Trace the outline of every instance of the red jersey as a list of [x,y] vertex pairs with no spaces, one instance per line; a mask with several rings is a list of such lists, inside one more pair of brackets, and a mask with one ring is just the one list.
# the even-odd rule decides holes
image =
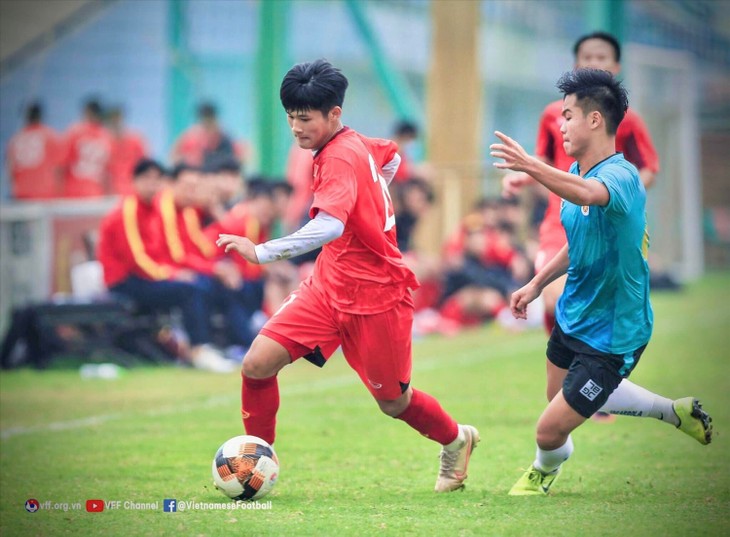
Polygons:
[[466,216],[455,233],[447,239],[443,249],[444,255],[449,258],[461,257],[465,252],[466,234],[476,231],[484,236],[484,246],[479,255],[479,260],[486,266],[499,266],[509,269],[517,253],[513,246],[497,230],[484,228],[479,215],[472,214]]
[[28,125],[12,137],[8,145],[7,154],[7,163],[12,182],[13,196],[17,199],[46,199],[58,197],[60,191],[58,180],[58,166],[60,162],[61,152],[60,139],[52,129],[40,123]]
[[170,265],[160,261],[162,235],[157,212],[153,204],[143,202],[135,194],[124,198],[114,210],[104,218],[100,226],[97,256],[104,269],[104,281],[109,288],[123,281],[132,275],[149,280],[164,280],[171,277],[175,269]]
[[124,131],[118,135],[113,135],[109,163],[109,170],[111,182],[111,194],[119,194],[128,195],[134,192],[132,183],[133,171],[138,161],[147,155],[147,149],[146,144],[141,134],[130,131]]
[[[203,232],[212,244],[217,240],[219,234],[231,234],[248,237],[255,245],[265,242],[270,239],[270,231],[267,226],[263,226],[257,218],[248,214],[247,205],[245,201],[235,205],[231,210],[226,213],[222,219],[207,226]],[[262,265],[250,263],[243,256],[237,255],[231,257],[238,267],[241,274],[245,280],[253,280],[262,278],[264,270]]]
[[382,176],[382,166],[391,161],[397,150],[396,144],[390,140],[368,138],[346,127],[337,133],[314,157],[312,190],[314,197],[310,212],[312,218],[321,210],[341,220],[345,226],[342,236],[324,245],[316,261],[311,281],[312,286],[324,293],[336,309],[345,313],[360,314],[380,313],[392,308],[403,299],[409,288],[416,289],[419,284],[413,272],[407,267],[397,246],[394,211],[386,183]]
[[162,226],[162,233],[164,240],[166,260],[178,267],[188,268],[200,273],[208,275],[213,275],[215,262],[214,258],[217,252],[214,242],[208,239],[202,229],[199,211],[193,207],[178,207],[175,203],[172,191],[164,189],[157,197],[155,203]]
[[[655,173],[659,171],[659,163],[657,154],[645,124],[638,114],[629,109],[617,130],[616,139],[616,151],[623,153],[626,159],[640,169],[647,168]],[[557,168],[567,172],[574,160],[565,153],[562,136],[560,129],[564,120],[562,116],[563,100],[558,100],[548,105],[544,110],[540,120],[535,155],[546,160]],[[560,197],[550,191],[547,210],[539,231],[539,241],[542,248],[558,249],[568,242],[560,220]]]
[[112,137],[109,131],[102,125],[90,122],[83,122],[72,126],[66,134],[64,163],[65,171],[63,197],[84,197],[101,196],[107,193],[106,188],[112,144]]

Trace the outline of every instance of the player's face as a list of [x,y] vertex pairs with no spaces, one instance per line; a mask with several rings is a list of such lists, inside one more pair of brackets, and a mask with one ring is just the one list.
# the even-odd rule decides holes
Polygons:
[[324,146],[334,135],[340,127],[341,107],[334,107],[327,115],[318,110],[290,111],[287,114],[288,122],[290,127],[299,147],[310,150],[317,150]]
[[605,70],[617,75],[620,71],[620,64],[616,61],[614,48],[609,43],[602,39],[587,39],[582,43],[576,55],[576,68],[597,69]]
[[153,168],[136,177],[133,184],[137,194],[143,201],[150,202],[154,197],[162,188],[164,185],[163,175],[157,170]]
[[587,117],[578,105],[575,94],[564,97],[562,115],[564,120],[560,130],[563,136],[563,147],[567,155],[577,159],[583,152],[587,142],[589,131],[589,123]]
[[176,201],[179,205],[184,207],[198,205],[198,186],[200,182],[200,173],[194,170],[186,170],[181,172],[174,184],[175,195]]

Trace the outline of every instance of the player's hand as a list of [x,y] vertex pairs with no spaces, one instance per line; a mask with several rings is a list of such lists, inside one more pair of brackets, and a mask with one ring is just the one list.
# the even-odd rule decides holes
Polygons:
[[495,135],[503,142],[490,145],[490,153],[492,157],[503,159],[505,162],[496,162],[493,164],[496,168],[503,169],[511,169],[515,171],[525,171],[533,157],[530,156],[519,143],[508,136],[499,131],[495,131]]
[[530,282],[513,293],[510,300],[510,308],[514,317],[518,319],[527,319],[527,307],[529,303],[536,299],[540,292],[532,282]]
[[527,174],[523,172],[516,172],[514,173],[510,173],[504,176],[502,180],[502,196],[506,198],[511,198],[517,196],[524,187],[532,182],[532,178]]
[[255,264],[260,264],[255,251],[255,245],[249,238],[233,235],[225,234],[221,234],[216,242],[217,247],[224,247],[226,253],[233,251],[237,252],[248,261]]

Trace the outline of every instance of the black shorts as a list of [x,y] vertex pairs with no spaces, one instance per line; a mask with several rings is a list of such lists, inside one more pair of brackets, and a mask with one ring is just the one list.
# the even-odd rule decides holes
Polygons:
[[605,353],[600,351],[577,339],[565,334],[556,322],[547,345],[547,357],[556,367],[569,370],[563,382],[563,394],[568,404],[582,416],[588,418],[603,406],[612,392],[617,388],[623,378],[627,378],[638,362],[645,348],[646,344],[631,352],[622,355]]

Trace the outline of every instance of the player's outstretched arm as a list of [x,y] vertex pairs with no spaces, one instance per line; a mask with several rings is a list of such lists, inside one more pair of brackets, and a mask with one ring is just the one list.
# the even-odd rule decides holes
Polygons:
[[344,223],[337,218],[323,211],[319,211],[316,216],[301,228],[292,234],[257,245],[245,237],[221,234],[216,242],[219,247],[225,247],[225,253],[236,251],[251,263],[262,264],[293,257],[312,251],[341,236],[344,231]]
[[601,183],[592,179],[584,180],[573,174],[561,171],[528,154],[519,143],[501,132],[495,130],[495,135],[503,142],[490,145],[491,156],[505,160],[493,164],[496,168],[525,172],[548,189],[563,198],[577,205],[593,205],[604,206],[608,204],[610,198],[609,193],[605,186]]

